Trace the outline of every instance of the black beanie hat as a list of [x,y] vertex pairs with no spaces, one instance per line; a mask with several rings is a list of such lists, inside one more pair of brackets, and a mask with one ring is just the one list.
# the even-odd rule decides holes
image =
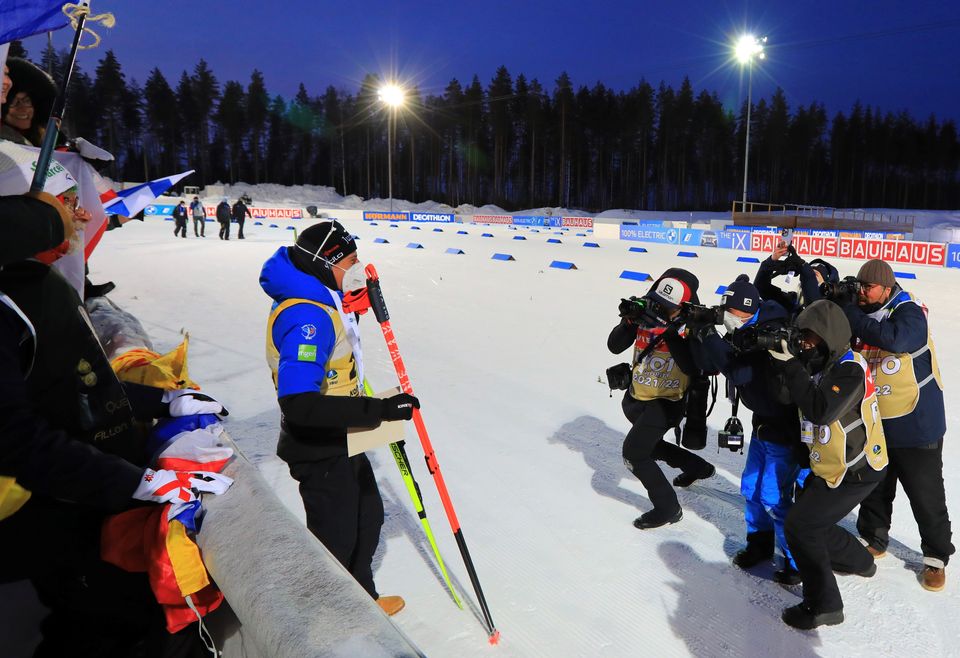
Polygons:
[[760,303],[760,296],[758,290],[750,281],[749,276],[745,274],[741,274],[727,287],[722,296],[723,297],[722,306],[725,308],[738,310],[743,312],[754,313],[758,310]]
[[289,249],[291,259],[298,269],[319,278],[327,287],[335,287],[331,267],[356,251],[357,247],[352,235],[336,220],[328,220],[313,225],[301,232],[294,246]]

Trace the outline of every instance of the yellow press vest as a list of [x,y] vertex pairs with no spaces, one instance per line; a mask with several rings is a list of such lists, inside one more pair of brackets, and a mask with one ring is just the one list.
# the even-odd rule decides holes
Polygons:
[[689,378],[676,364],[665,342],[661,341],[642,361],[638,361],[639,355],[655,337],[664,330],[639,329],[635,345],[632,373],[631,394],[634,399],[641,401],[660,399],[678,401],[682,399],[689,384]]
[[[935,349],[930,333],[928,324],[926,345],[911,353],[893,353],[883,349],[867,345],[863,346],[860,353],[867,359],[875,380],[881,417],[885,419],[897,418],[908,415],[914,411],[919,401],[921,388],[933,382],[943,391],[943,386]],[[927,308],[909,293],[901,292],[887,308],[883,309],[879,318],[874,315],[870,316],[880,320],[890,316],[900,304],[909,303],[919,304],[926,316]],[[921,381],[915,373],[914,360],[929,351],[931,361],[931,373]]]
[[325,311],[330,318],[335,332],[335,343],[328,360],[324,365],[326,373],[320,389],[321,393],[327,395],[359,397],[361,393],[361,383],[358,376],[353,349],[342,322],[339,311],[335,308],[316,301],[305,299],[288,299],[275,307],[268,317],[266,337],[266,358],[271,371],[275,388],[278,388],[279,351],[273,340],[273,327],[280,314],[292,306],[303,303],[313,305]]
[[[854,361],[864,370],[865,392],[858,409],[848,413],[828,425],[817,425],[809,421],[801,414],[801,439],[810,450],[810,466],[813,473],[824,479],[831,488],[839,486],[848,470],[865,459],[868,466],[879,472],[888,464],[887,451],[875,387],[868,364],[859,353],[849,352],[839,361],[843,362]],[[852,454],[848,462],[848,452]]]

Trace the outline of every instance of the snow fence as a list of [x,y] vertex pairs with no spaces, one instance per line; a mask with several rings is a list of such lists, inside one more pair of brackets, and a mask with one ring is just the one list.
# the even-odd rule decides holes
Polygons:
[[[352,658],[359,656],[374,658],[424,655],[390,621],[371,598],[324,546],[288,511],[253,465],[225,432],[221,435],[237,456],[222,471],[235,482],[225,495],[203,497],[206,513],[198,540],[208,570],[229,603],[205,619],[224,658],[285,657],[295,658],[321,656]],[[87,301],[88,313],[110,359],[136,347],[153,348],[139,320],[103,297]]]

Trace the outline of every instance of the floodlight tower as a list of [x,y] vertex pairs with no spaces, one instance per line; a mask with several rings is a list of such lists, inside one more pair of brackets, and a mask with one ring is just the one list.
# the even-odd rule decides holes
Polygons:
[[399,108],[403,105],[405,98],[404,90],[395,83],[391,83],[385,85],[380,88],[378,94],[379,98],[388,108],[390,113],[388,117],[388,186],[390,202],[390,210],[392,213],[393,207],[392,180],[392,158],[393,144],[396,126],[396,114]]
[[748,67],[748,83],[747,112],[745,130],[745,149],[743,191],[742,202],[743,206],[742,211],[746,213],[749,152],[750,124],[752,97],[752,73],[754,59],[765,59],[764,45],[767,41],[767,37],[757,38],[750,34],[744,34],[734,45],[734,54],[740,65]]

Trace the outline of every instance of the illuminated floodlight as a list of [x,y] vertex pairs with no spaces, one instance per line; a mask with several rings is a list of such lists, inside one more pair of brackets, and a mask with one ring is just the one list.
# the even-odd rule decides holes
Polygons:
[[405,96],[403,89],[395,84],[386,84],[379,89],[378,94],[379,99],[387,105],[394,108],[402,106],[404,102]]
[[751,34],[745,34],[738,39],[734,46],[734,53],[737,60],[742,64],[749,64],[754,58],[761,59],[765,59],[764,46],[767,40],[767,36],[759,40]]

